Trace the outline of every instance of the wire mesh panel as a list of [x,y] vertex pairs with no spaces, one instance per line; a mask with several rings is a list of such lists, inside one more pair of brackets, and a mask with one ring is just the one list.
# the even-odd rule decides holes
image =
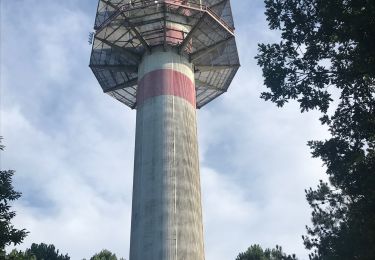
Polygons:
[[166,49],[174,49],[182,55],[187,56],[195,66],[195,73],[197,100],[196,106],[200,108],[227,90],[239,67],[239,59],[234,34],[234,25],[229,0],[164,0],[160,1],[150,0],[100,0],[95,22],[95,35],[91,57],[90,66],[104,91],[121,102],[132,108],[136,107],[137,84],[138,80],[137,76],[138,66],[145,52],[152,52],[153,47],[160,46]]

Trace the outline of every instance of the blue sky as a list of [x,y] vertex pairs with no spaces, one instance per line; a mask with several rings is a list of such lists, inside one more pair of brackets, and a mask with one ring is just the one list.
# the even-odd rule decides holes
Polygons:
[[[89,33],[93,27],[97,0],[1,0],[1,7],[1,72],[1,102],[0,133],[5,139],[6,151],[1,154],[1,169],[16,169],[15,186],[24,196],[13,205],[18,214],[14,221],[17,226],[28,229],[31,233],[19,248],[24,249],[34,242],[52,243],[75,259],[81,259],[106,248],[128,259],[130,225],[135,121],[135,112],[103,93],[88,65],[91,48],[87,42]],[[278,33],[267,30],[263,0],[231,0],[236,26],[237,41],[242,65],[228,92],[198,112],[198,126],[203,202],[206,260],[234,260],[238,253],[256,242],[267,248],[282,245],[286,252],[295,253],[302,259],[308,259],[300,236],[305,233],[305,225],[310,223],[310,211],[304,196],[304,189],[315,186],[325,176],[321,161],[311,158],[306,141],[327,138],[327,132],[318,122],[319,113],[300,114],[297,103],[291,103],[281,110],[259,98],[261,92],[265,90],[261,73],[254,58],[257,52],[257,43],[279,41]]]

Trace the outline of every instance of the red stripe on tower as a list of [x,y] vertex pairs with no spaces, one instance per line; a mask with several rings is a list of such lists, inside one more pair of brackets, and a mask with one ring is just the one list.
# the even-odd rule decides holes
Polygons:
[[175,70],[169,69],[160,69],[148,73],[140,80],[138,84],[137,99],[137,105],[140,106],[148,99],[158,96],[165,95],[169,95],[179,97],[184,99],[189,102],[192,106],[196,106],[195,86],[193,81],[185,74]]

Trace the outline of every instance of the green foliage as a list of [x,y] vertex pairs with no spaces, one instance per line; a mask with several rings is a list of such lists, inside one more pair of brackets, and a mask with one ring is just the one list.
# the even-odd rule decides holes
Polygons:
[[[15,172],[11,170],[0,170],[0,254],[5,255],[5,246],[12,244],[16,245],[21,243],[28,233],[25,229],[19,230],[14,227],[11,223],[11,220],[15,217],[16,213],[13,211],[11,211],[11,207],[10,203],[20,198],[22,193],[15,191],[12,185],[12,178]],[[1,136],[0,138],[0,150],[3,150],[4,146],[1,145]]]
[[34,256],[27,256],[25,253],[25,252],[14,249],[6,256],[5,257],[4,259],[9,260],[39,260]]
[[287,255],[282,251],[282,247],[278,246],[277,245],[275,249],[268,249],[264,250],[258,245],[253,245],[248,248],[246,252],[242,253],[241,253],[237,256],[236,260],[297,260],[296,256],[294,254],[292,255]]
[[65,255],[59,254],[59,250],[56,250],[54,245],[47,245],[43,243],[39,244],[37,244],[33,243],[29,249],[27,249],[23,252],[24,251],[19,251],[15,249],[11,251],[8,255],[3,255],[3,258],[0,258],[0,259],[11,260],[69,260],[70,258],[67,254]]
[[54,245],[48,245],[43,243],[39,244],[37,244],[33,243],[29,249],[26,249],[25,254],[28,257],[34,257],[39,260],[69,260],[70,258],[68,254],[62,255],[64,254],[60,254],[58,248],[57,251]]
[[363,103],[372,100],[371,93],[373,93],[375,70],[375,49],[372,45],[375,41],[375,22],[373,18],[375,14],[375,2],[370,0],[343,1],[335,0],[313,0],[309,1],[289,0],[266,0],[266,13],[270,28],[281,30],[282,34],[282,42],[274,44],[259,44],[258,64],[262,67],[266,87],[271,91],[262,94],[263,99],[272,101],[281,106],[290,99],[298,99],[302,111],[317,108],[326,113],[332,99],[328,89],[334,86],[342,91],[342,100],[357,94],[359,98],[363,98]]
[[[332,137],[324,141],[312,141],[308,143],[312,150],[313,157],[321,158],[327,168],[329,183],[321,182],[317,188],[306,190],[306,198],[313,210],[312,215],[313,227],[307,227],[307,236],[303,236],[305,247],[312,250],[309,259],[375,259],[375,46],[375,1],[369,0],[313,0],[309,1],[289,0],[266,0],[266,14],[270,29],[280,30],[282,39],[280,43],[272,44],[259,44],[258,64],[262,67],[265,85],[270,90],[260,96],[281,106],[290,100],[298,100],[302,112],[314,109],[322,111],[321,123],[327,125]],[[332,93],[337,93],[338,97],[336,101],[337,107],[332,107],[333,97]],[[332,113],[328,113],[330,107],[337,109]]]
[[99,253],[96,254],[89,259],[91,260],[117,260],[117,259],[116,255],[111,253],[109,250],[103,249],[105,250],[103,250]]

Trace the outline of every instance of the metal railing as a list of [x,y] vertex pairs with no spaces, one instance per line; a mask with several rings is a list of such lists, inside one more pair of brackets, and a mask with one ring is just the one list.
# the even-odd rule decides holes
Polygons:
[[[233,34],[235,29],[226,22],[209,7],[203,4],[190,1],[174,0],[146,0],[144,1],[135,1],[119,6],[117,6],[117,10],[110,16],[99,26],[93,29],[99,31],[108,25],[112,21],[122,13],[127,11],[131,11],[139,9],[148,7],[161,5],[168,6],[175,6],[179,8],[184,8],[208,13],[208,14],[225,28]],[[107,0],[102,2],[107,3]]]

